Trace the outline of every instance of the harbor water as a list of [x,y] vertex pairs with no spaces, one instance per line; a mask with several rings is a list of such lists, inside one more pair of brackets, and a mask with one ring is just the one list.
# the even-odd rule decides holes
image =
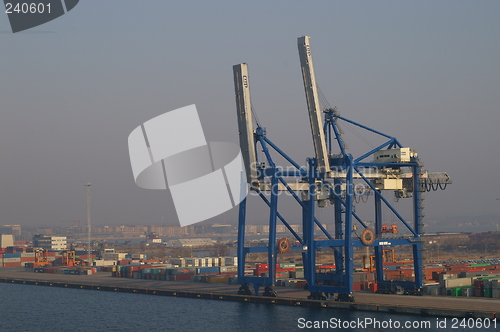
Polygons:
[[[308,331],[332,331],[336,330],[351,331],[371,331],[394,330],[398,326],[406,331],[447,331],[477,331],[482,329],[460,327],[453,330],[451,318],[442,318],[330,309],[324,308],[310,308],[225,301],[221,301],[101,291],[0,283],[0,332],[41,331]],[[493,326],[483,330],[495,331]]]

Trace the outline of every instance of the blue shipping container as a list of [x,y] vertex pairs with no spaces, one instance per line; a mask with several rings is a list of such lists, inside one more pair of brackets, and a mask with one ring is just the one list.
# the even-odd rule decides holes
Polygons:
[[218,274],[220,271],[219,272],[219,267],[199,267],[201,268],[197,268],[197,274],[203,274],[214,273]]
[[21,257],[21,254],[19,253],[4,253],[3,256],[5,258],[17,258]]

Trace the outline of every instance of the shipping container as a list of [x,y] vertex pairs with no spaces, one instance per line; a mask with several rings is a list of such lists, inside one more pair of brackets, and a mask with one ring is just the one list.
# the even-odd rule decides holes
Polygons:
[[7,253],[9,252],[3,254],[3,256],[4,260],[6,258],[20,258],[21,256],[21,254],[19,253]]
[[196,273],[199,274],[218,274],[221,272],[219,267],[201,267],[196,269],[197,270]]
[[484,295],[483,280],[477,279],[478,280],[474,280],[474,296],[477,297],[483,297]]
[[447,289],[451,288],[460,287],[464,287],[471,286],[472,284],[472,278],[458,278],[454,279],[445,279],[440,282],[441,287],[447,288]]
[[220,275],[216,276],[206,276],[206,282],[209,283],[227,283],[229,280],[229,276],[225,275]]
[[428,295],[437,296],[439,295],[439,288],[440,290],[439,286],[435,286],[430,288],[430,294]]
[[3,261],[5,263],[19,263],[21,262],[21,258],[19,257],[9,258],[5,258],[4,256]]
[[474,296],[474,288],[472,287],[463,287],[461,292],[461,296],[470,297]]
[[4,262],[3,265],[3,267],[22,267],[21,262]]
[[20,258],[21,262],[35,262],[35,257],[22,257]]
[[450,295],[453,296],[461,296],[462,292],[462,287],[455,287],[457,288],[452,288],[450,289],[451,293]]
[[195,274],[181,274],[177,275],[170,275],[170,281],[190,281],[194,275]]

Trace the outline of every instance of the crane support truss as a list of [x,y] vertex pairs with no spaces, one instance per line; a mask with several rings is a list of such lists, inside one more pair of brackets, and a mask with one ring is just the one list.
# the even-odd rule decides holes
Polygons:
[[[422,169],[422,165],[413,150],[406,148],[395,138],[340,116],[335,108],[320,111],[308,36],[299,38],[299,51],[316,157],[307,159],[307,167],[302,167],[271,141],[266,135],[266,131],[259,124],[253,130],[247,67],[245,63],[233,66],[241,150],[248,155],[245,163],[253,162],[255,172],[248,178],[251,187],[269,208],[269,235],[267,247],[245,247],[245,231],[247,207],[247,198],[240,203],[238,227],[238,281],[241,285],[239,294],[251,294],[249,285],[253,284],[255,296],[259,293],[259,287],[266,286],[263,295],[276,296],[272,289],[276,280],[276,265],[279,252],[276,239],[276,226],[279,221],[288,229],[298,244],[291,249],[301,251],[307,288],[311,293],[310,298],[321,299],[337,294],[340,301],[353,301],[354,247],[371,247],[375,254],[376,278],[379,288],[391,291],[396,288],[403,289],[406,294],[420,294],[423,282],[422,269],[422,249],[421,245],[423,197],[422,192],[444,188],[452,182],[445,172],[430,173]],[[384,280],[383,252],[389,247],[411,245],[414,265],[414,280],[391,282]],[[388,139],[385,143],[356,158],[347,153],[337,123],[339,119]],[[302,208],[302,234],[296,232],[278,210],[279,191],[287,191]],[[374,225],[370,229],[367,221],[357,216],[354,206],[361,187],[364,195],[374,195]],[[266,276],[245,276],[245,263],[248,253],[267,253],[268,271]],[[383,209],[390,210],[407,231],[404,236],[387,238],[383,231]],[[396,198],[410,198],[413,206],[412,220],[406,220],[382,194],[384,190],[394,191]],[[334,210],[334,233],[330,234],[314,215],[316,206],[325,207],[331,204]],[[316,253],[323,249],[333,249],[334,270],[325,273],[317,272]],[[274,163],[273,155],[281,156],[290,163],[294,169],[285,171]],[[370,239],[360,237],[356,231],[358,225],[365,231],[375,236]],[[260,147],[266,160],[259,160],[255,152]],[[338,142],[339,154],[333,154],[333,140]],[[316,239],[315,234],[316,227],[321,230],[323,239]],[[316,122],[323,113],[324,117],[319,131]],[[364,161],[371,156],[374,161]]]

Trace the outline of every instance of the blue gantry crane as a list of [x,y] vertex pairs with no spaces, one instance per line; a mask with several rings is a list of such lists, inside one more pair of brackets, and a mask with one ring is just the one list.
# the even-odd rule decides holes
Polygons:
[[[376,279],[380,292],[391,292],[397,289],[407,294],[420,294],[423,282],[422,271],[422,192],[446,188],[452,181],[445,172],[430,173],[424,170],[416,152],[410,148],[403,146],[396,138],[341,116],[335,107],[321,108],[314,70],[309,35],[298,38],[299,55],[314,148],[314,157],[308,158],[306,166],[301,166],[269,139],[265,129],[258,123],[254,123],[247,63],[237,64],[233,68],[241,151],[244,159],[247,181],[251,190],[261,198],[269,208],[269,241],[266,247],[245,246],[245,232],[247,208],[247,199],[241,202],[239,209],[238,232],[238,281],[241,285],[239,294],[250,294],[258,294],[261,286],[265,287],[262,295],[275,297],[276,264],[278,255],[292,249],[301,250],[307,287],[311,299],[322,299],[337,294],[336,298],[341,301],[353,301],[354,247],[371,247],[375,255]],[[410,246],[413,254],[414,276],[412,281],[384,281],[383,264],[383,250],[395,246]],[[340,120],[382,137],[384,143],[357,157],[347,153],[339,125]],[[295,231],[278,209],[279,193],[287,192],[302,209],[302,232]],[[247,253],[266,252],[270,272],[264,276],[245,276],[245,264]],[[412,219],[406,220],[381,192],[394,191],[396,199],[408,198],[412,201]],[[373,196],[373,223],[363,220],[355,211],[355,201],[368,195]],[[333,250],[334,270],[321,273],[317,271],[316,255],[318,250]],[[390,211],[408,231],[387,236],[387,229],[383,222],[383,211]],[[333,234],[329,233],[316,216],[316,206],[320,208],[333,207]],[[299,245],[293,247],[289,240],[284,238],[277,241],[276,226],[279,221],[289,230]],[[293,167],[282,167],[275,162],[274,155],[282,156]],[[315,237],[315,227],[322,232],[321,238]],[[260,149],[263,153],[263,158],[256,153]],[[359,235],[357,229],[363,230]]]

